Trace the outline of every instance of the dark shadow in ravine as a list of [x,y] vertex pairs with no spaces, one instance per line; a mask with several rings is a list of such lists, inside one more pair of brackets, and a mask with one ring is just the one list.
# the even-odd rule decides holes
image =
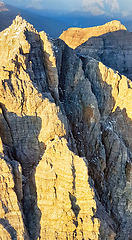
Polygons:
[[[42,41],[39,34],[34,32],[26,31],[25,33],[26,39],[30,45],[30,51],[27,56],[27,71],[30,76],[30,80],[31,79],[34,86],[38,91],[40,93],[43,95],[43,93],[48,92],[49,92],[48,85],[48,77],[46,71],[46,67],[44,63],[44,54]],[[22,48],[21,50],[21,54],[24,55]],[[32,64],[32,66],[29,65]]]
[[13,239],[17,240],[17,234],[16,230],[12,227],[7,219],[0,218],[0,223],[6,230],[10,235],[11,240],[15,240]]
[[[24,222],[29,234],[29,239],[36,240],[40,237],[40,231],[41,225],[40,227],[41,212],[37,205],[37,195],[35,178],[35,174],[36,168],[43,155],[45,150],[45,146],[43,142],[39,142],[39,134],[42,127],[42,121],[40,117],[34,116],[24,116],[20,117],[16,114],[12,112],[7,111],[6,107],[0,102],[0,107],[2,111],[0,115],[0,136],[2,140],[5,157],[7,156],[10,160],[12,167],[14,167],[14,160],[19,162],[22,166],[23,184],[23,199],[18,198],[22,206],[23,211],[24,215]],[[3,221],[4,226],[6,226],[6,222]],[[18,189],[18,185],[17,187],[14,189]],[[17,238],[11,238],[16,240]],[[13,229],[12,227],[8,229]],[[13,233],[18,235],[15,232]],[[14,181],[15,183],[15,176]],[[17,196],[17,190],[16,193]],[[18,178],[19,180],[19,175]],[[11,235],[14,236],[16,235]]]

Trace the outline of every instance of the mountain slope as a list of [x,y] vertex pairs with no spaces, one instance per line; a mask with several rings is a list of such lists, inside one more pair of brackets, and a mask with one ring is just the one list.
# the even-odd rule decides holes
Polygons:
[[71,49],[60,39],[50,39],[44,31],[38,33],[34,27],[19,16],[17,16],[10,27],[0,33],[0,159],[0,234],[2,240],[9,239],[27,239],[31,240],[42,239],[59,240],[63,239],[92,240],[106,240],[115,239],[130,240],[132,236],[132,157],[132,110],[131,106],[132,96],[132,84],[129,79],[98,61],[90,57],[77,56],[75,50]]
[[96,59],[111,68],[114,69],[127,77],[132,80],[132,66],[131,68],[132,62],[131,60],[132,56],[132,46],[131,42],[132,38],[132,33],[127,30],[124,25],[123,25],[118,21],[113,21],[104,25],[96,27],[90,28],[71,28],[61,34],[60,37],[67,44],[74,49],[76,48],[76,52],[78,55],[89,56],[94,57],[92,58]]

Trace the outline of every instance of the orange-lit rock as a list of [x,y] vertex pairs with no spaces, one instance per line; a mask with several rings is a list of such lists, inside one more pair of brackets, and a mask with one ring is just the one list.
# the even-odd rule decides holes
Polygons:
[[68,150],[66,139],[62,138],[60,139],[56,136],[54,141],[50,141],[47,146],[47,148],[43,157],[36,169],[35,176],[37,192],[37,198],[38,206],[42,214],[40,222],[41,228],[40,233],[41,239],[49,239],[54,240],[57,236],[57,239],[70,239],[74,238],[80,240],[83,238],[86,239],[98,239],[99,230],[100,222],[96,217],[92,221],[93,213],[94,208],[96,212],[96,203],[94,199],[94,193],[90,186],[88,182],[88,176],[87,167],[85,162],[86,160],[77,156]]
[[85,42],[90,38],[94,36],[99,36],[109,32],[112,32],[120,30],[127,30],[125,26],[120,23],[119,21],[115,20],[110,22],[109,22],[101,26],[85,28],[70,28],[62,33],[59,38],[63,40],[68,46],[74,49],[78,47],[80,45]]

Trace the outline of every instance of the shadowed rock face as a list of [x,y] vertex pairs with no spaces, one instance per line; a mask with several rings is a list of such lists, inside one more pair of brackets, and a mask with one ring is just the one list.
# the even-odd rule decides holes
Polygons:
[[39,239],[52,240],[58,239],[78,240],[91,239],[108,240],[115,239],[130,240],[132,233],[131,229],[132,221],[131,202],[132,172],[131,168],[132,150],[131,136],[132,132],[132,115],[131,104],[132,88],[130,80],[92,58],[88,57],[77,57],[76,52],[59,39],[49,39],[44,32],[38,33],[33,27],[20,17],[17,16],[9,28],[0,33],[0,136],[1,140],[0,147],[1,156],[0,167],[0,179],[1,183],[0,200],[0,233],[1,239],[25,239],[35,240]]
[[104,34],[101,36],[97,37],[93,37],[91,38],[83,44],[77,47],[76,52],[80,55],[87,55],[92,57],[103,63],[109,67],[110,67],[118,71],[122,74],[126,76],[130,79],[132,80],[132,60],[131,62],[132,54],[132,33],[122,30]]

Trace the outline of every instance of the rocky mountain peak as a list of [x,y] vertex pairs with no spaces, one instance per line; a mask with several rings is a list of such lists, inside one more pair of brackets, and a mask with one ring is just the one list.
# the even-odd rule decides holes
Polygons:
[[117,20],[112,20],[114,21],[109,22],[104,25],[104,29],[106,27],[107,30],[107,27],[110,27],[110,32],[120,30],[127,30],[125,26],[122,24],[121,23],[121,22]]
[[4,30],[4,34],[6,35],[6,33],[10,35],[13,34],[15,34],[15,32],[18,36],[19,38],[19,33],[27,30],[33,32],[37,32],[37,31],[33,26],[33,25],[29,23],[19,15],[17,15],[15,19],[13,21],[9,28],[8,28]]
[[28,25],[28,24],[21,16],[17,15],[15,19],[13,21],[13,25],[19,25],[17,26],[24,25]]

